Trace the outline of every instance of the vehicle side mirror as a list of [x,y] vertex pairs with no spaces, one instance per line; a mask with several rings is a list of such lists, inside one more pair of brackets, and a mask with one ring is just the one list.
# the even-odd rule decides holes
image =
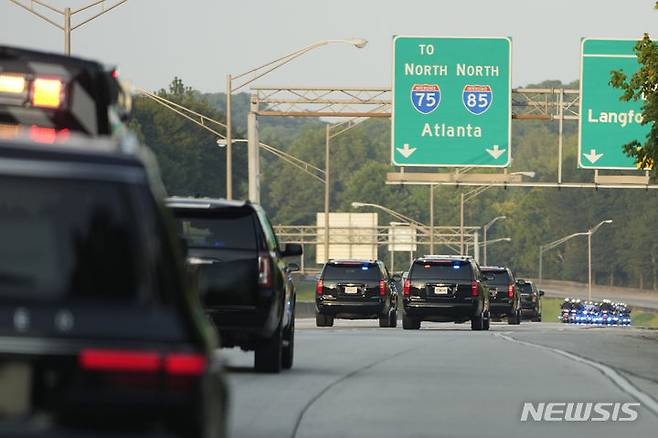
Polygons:
[[545,294],[546,293],[542,290],[539,290],[539,296],[544,296]]
[[401,275],[396,273],[391,278],[392,280],[396,282],[400,282],[402,280],[402,276]]
[[289,263],[287,266],[288,271],[291,272],[296,272],[300,271],[300,266],[296,263]]
[[303,254],[303,250],[301,245],[300,244],[292,243],[286,243],[283,250],[281,253],[282,257],[287,257],[300,256]]

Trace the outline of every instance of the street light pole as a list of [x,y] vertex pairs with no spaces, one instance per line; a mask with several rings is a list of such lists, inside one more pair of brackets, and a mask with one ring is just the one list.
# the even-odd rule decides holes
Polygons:
[[[78,24],[73,26],[71,24],[71,20],[74,15],[101,4],[104,3],[104,0],[97,0],[79,8],[74,10],[68,7],[61,10],[54,7],[40,0],[30,0],[30,6],[27,6],[18,0],[9,0],[13,3],[63,31],[64,35],[64,53],[69,57],[71,50],[71,32],[106,13],[109,12],[129,0],[122,0],[114,4],[109,8],[105,9],[104,6],[102,11],[95,15],[84,20]],[[57,23],[34,9],[35,4],[62,16],[64,21],[63,25]]]
[[[431,184],[430,187],[430,254],[434,254],[434,184]],[[461,231],[463,232],[463,228]]]
[[483,260],[485,267],[487,264],[487,242],[488,244],[487,236],[487,232],[489,228],[499,220],[507,219],[506,218],[506,216],[498,216],[494,218],[491,221],[483,226]]
[[594,227],[585,232],[574,233],[549,243],[539,246],[539,270],[538,274],[539,280],[539,284],[541,285],[543,274],[543,253],[546,251],[556,247],[577,236],[588,236],[588,300],[591,301],[592,291],[592,263],[591,240],[591,236],[603,225],[612,223],[612,220],[608,219],[601,222]]
[[327,123],[325,133],[325,179],[324,202],[324,254],[325,264],[329,259],[329,230],[330,190],[330,127]]
[[465,193],[461,192],[460,213],[460,255],[464,255],[464,201],[464,194]]
[[[352,45],[357,48],[362,48],[366,46],[367,40],[358,38],[349,40],[345,39],[331,40],[322,40],[297,50],[253,69],[237,75],[227,74],[226,95],[226,111],[227,128],[226,132],[227,150],[227,163],[226,167],[227,179],[227,199],[232,199],[232,163],[230,158],[232,157],[231,145],[232,141],[231,118],[232,104],[231,99],[231,95],[235,92],[272,71],[317,48],[334,43],[347,43]],[[252,164],[248,166],[249,170],[249,199],[255,202],[260,202],[260,198],[257,179],[258,178],[257,157],[252,155],[259,153],[256,147],[254,151],[249,151],[248,160]],[[232,82],[244,78],[243,82],[234,87]],[[229,194],[229,186],[231,190]]]
[[231,108],[232,93],[231,88],[231,75],[227,73],[226,86],[227,91],[226,96],[226,112],[225,116],[226,128],[226,171],[226,200],[233,200],[232,175],[232,131]]

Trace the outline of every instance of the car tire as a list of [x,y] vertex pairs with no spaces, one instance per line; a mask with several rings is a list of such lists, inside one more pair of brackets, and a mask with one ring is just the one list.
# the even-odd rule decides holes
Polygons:
[[293,317],[288,326],[288,327],[284,332],[283,339],[286,344],[282,348],[282,369],[291,369],[294,361],[294,344],[295,330],[294,313]]
[[508,318],[507,318],[509,326],[510,325],[515,325],[517,324],[516,319],[518,318],[518,314],[515,312],[511,312],[513,313],[508,314]]
[[490,323],[491,321],[490,316],[487,312],[484,316],[483,323],[483,328],[481,329],[485,330],[485,331],[490,329]]
[[484,319],[482,314],[476,316],[471,319],[471,330],[475,331],[479,331],[483,329],[484,323]]
[[329,323],[329,315],[328,315],[317,313],[316,316],[316,326],[319,327],[329,327],[333,325],[333,317],[331,323],[330,325]]
[[279,327],[270,338],[266,340],[256,347],[255,352],[255,367],[256,371],[270,373],[278,373],[281,371],[282,363],[282,331]]
[[397,327],[397,311],[394,309],[392,309],[389,316],[389,327],[393,328]]
[[415,318],[407,316],[406,314],[403,314],[403,329],[408,330],[416,330],[420,329],[421,322],[420,319]]
[[379,316],[379,327],[381,328],[385,328],[390,327],[389,322],[389,313],[382,315]]

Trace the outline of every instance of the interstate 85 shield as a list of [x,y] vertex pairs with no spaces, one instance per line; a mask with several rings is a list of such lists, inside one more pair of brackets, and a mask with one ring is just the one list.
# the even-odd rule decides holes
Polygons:
[[488,85],[466,85],[463,90],[463,102],[467,110],[471,113],[477,115],[484,113],[490,108],[493,98],[493,93],[491,87]]

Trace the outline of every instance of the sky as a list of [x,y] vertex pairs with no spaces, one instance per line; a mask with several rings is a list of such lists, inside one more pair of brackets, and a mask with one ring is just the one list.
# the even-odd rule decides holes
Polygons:
[[[368,87],[391,86],[392,36],[397,35],[457,36],[511,36],[513,43],[513,85],[517,87],[554,78],[568,83],[579,77],[580,37],[636,38],[656,28],[658,12],[653,10],[654,0],[408,0],[402,1],[348,0],[128,0],[125,4],[74,31],[72,37],[72,54],[119,66],[122,77],[140,87],[154,90],[167,86],[174,76],[181,77],[185,83],[203,92],[224,91],[226,73],[238,74],[317,41],[328,39],[365,38],[369,43],[363,50],[344,44],[328,45],[315,50],[262,78],[256,84],[262,86],[339,86]],[[63,32],[7,0],[0,0],[0,44],[59,52],[63,51]],[[58,8],[84,6],[93,0],[41,0]],[[90,15],[81,12],[73,18],[73,25]],[[108,0],[104,3],[109,7],[119,0]],[[49,14],[55,21],[62,18]]]

